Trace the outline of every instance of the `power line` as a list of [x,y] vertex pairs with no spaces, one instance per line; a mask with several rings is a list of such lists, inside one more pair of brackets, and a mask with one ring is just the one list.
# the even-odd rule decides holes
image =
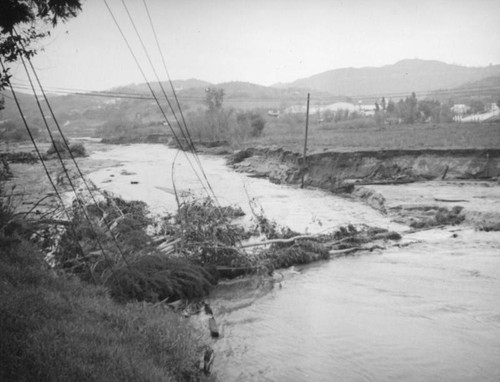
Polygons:
[[[46,87],[49,92],[66,95],[120,99],[154,100],[154,97],[148,95],[143,93],[125,93],[127,92],[116,93],[105,91],[54,88]],[[461,89],[438,90],[421,92],[415,92],[418,97],[433,96],[460,96],[477,95],[471,93],[492,92],[500,92],[500,85],[487,86]],[[362,95],[340,96],[315,96],[314,100],[325,102],[332,101],[337,101],[348,98],[359,100],[363,100],[374,99],[384,97],[387,99],[394,98],[399,98],[409,96],[408,92],[388,93],[375,93]],[[255,98],[231,97],[230,95],[225,98],[226,103],[261,103],[277,101],[288,102],[300,102],[299,96],[287,96]],[[177,95],[179,101],[194,101],[203,102],[206,98],[199,96],[187,96]],[[23,90],[28,89],[28,86],[23,84],[13,84],[13,87],[18,90]]]
[[[64,135],[59,124],[48,99],[45,92],[37,73],[29,57],[27,59],[39,87],[42,93],[44,99],[50,112],[54,122],[67,150],[68,151],[77,171],[85,186],[88,192],[96,207],[100,206],[99,205],[92,192],[75,158],[67,140]],[[126,259],[125,255],[120,246],[108,223],[104,220],[105,225],[113,240],[119,252],[125,263],[129,266],[128,260]],[[24,47],[21,42],[21,46],[24,50]],[[54,144],[55,149],[57,150],[56,145]],[[29,77],[29,73],[27,72],[27,73]],[[40,110],[43,114],[41,108]]]
[[[60,202],[62,208],[68,220],[68,221],[72,220],[66,208],[63,200],[53,180],[37,145],[33,135],[25,118],[23,113],[15,91],[8,79],[9,86],[11,89],[12,95],[20,114],[31,141],[34,147],[38,157],[41,163],[45,173],[56,195]],[[89,270],[92,279],[96,282],[92,271],[86,259],[86,257],[82,247],[80,243],[77,239],[76,230],[70,224],[70,228],[77,243],[80,254],[84,260]],[[4,73],[6,72],[5,67],[2,60],[0,58],[0,64]]]
[[98,237],[97,233],[87,212],[84,205],[79,196],[75,186],[67,169],[60,152],[55,141],[40,103],[28,69],[24,60],[23,56],[21,54],[21,61],[26,73],[27,77],[29,81],[37,104],[39,109],[47,131],[57,156],[61,164],[64,173],[68,181],[78,203],[96,239],[96,242],[103,256],[108,263],[109,261],[108,257]]
[[206,188],[198,173],[194,167],[186,152],[183,150],[183,146],[180,141],[171,124],[157,97],[140,64],[137,58],[117,20],[107,1],[103,0],[112,18],[120,33],[140,72],[155,101],[159,108],[161,113],[166,121],[171,131],[171,132],[179,147],[184,153],[187,160],[200,183],[209,197],[210,197],[210,194]]
[[160,80],[143,43],[138,33],[134,23],[123,0],[122,2],[136,31],[150,63],[153,69],[155,75],[162,90],[164,96],[175,118],[184,138],[187,142],[190,149],[194,156],[196,161],[217,205],[219,205],[217,197],[207,177],[200,160],[184,117],[183,113],[170,77],[162,50],[158,40],[155,28],[147,4],[145,0],[143,2],[153,34],[155,38],[157,48],[160,54],[165,72],[167,76],[172,92],[175,98],[178,109],[182,120],[183,126],[179,121],[171,104]]

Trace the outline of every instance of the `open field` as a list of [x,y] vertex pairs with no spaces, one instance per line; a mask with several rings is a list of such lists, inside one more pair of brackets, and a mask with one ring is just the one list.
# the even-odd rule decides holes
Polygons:
[[[484,149],[500,148],[500,126],[496,124],[466,124],[454,123],[399,125],[388,125],[380,127],[370,123],[354,120],[328,125],[320,125],[315,122],[309,124],[308,145],[308,152],[335,151],[351,151],[405,149],[463,149],[467,148]],[[300,125],[296,124],[292,125],[283,123],[278,120],[268,122],[261,137],[250,139],[243,143],[242,147],[269,146],[276,145],[287,150],[303,152],[305,123]]]

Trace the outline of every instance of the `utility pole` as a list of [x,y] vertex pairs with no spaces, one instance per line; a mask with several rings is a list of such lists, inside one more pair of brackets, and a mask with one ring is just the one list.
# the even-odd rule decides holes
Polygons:
[[307,95],[306,121],[305,132],[304,150],[303,155],[303,166],[302,173],[301,188],[305,187],[304,186],[304,177],[307,164],[306,161],[307,146],[308,132],[309,114],[310,94],[309,92]]

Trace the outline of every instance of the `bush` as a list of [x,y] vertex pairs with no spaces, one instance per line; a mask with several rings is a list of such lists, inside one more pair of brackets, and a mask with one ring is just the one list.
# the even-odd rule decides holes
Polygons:
[[51,145],[48,150],[47,149],[46,155],[52,155],[57,153],[58,151],[61,155],[67,152],[66,146],[62,140],[53,140]]
[[[63,140],[54,140],[49,148],[46,153],[46,156],[54,157],[58,153],[63,157],[68,157],[68,150],[66,144]],[[86,151],[84,145],[79,143],[69,145],[69,149],[74,157],[82,157],[86,156]],[[56,151],[57,148],[57,153]]]
[[[17,142],[22,141],[26,141],[30,139],[29,135],[23,124],[19,121],[20,122],[6,121],[1,126],[2,133],[1,131],[0,138],[1,140],[7,142],[12,141]],[[30,130],[35,139],[40,135],[39,129],[35,127],[31,127]]]
[[211,288],[216,282],[216,277],[200,266],[195,265],[181,259],[169,259],[164,255],[153,254],[141,257],[135,262],[118,270],[110,280],[108,284],[112,296],[118,301],[147,301],[154,302],[167,299],[173,301],[180,299],[189,299],[200,298],[208,294]]
[[82,143],[76,143],[78,144],[73,144],[69,146],[71,153],[76,157],[82,157],[86,156],[86,150]]
[[245,112],[239,112],[236,118],[237,124],[240,131],[240,135],[244,137],[248,136],[251,137],[259,137],[264,129],[267,122],[261,114],[256,111],[249,111]]

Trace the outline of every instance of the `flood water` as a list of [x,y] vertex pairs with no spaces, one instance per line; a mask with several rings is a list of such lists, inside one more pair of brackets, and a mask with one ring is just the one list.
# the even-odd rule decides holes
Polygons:
[[[223,336],[211,343],[216,353],[214,369],[221,381],[500,381],[500,236],[498,232],[478,232],[466,226],[427,231],[405,236],[405,240],[414,243],[401,248],[391,247],[377,252],[327,261],[283,271],[283,285],[261,293],[227,289],[223,292],[215,291],[210,300]],[[364,224],[402,231],[408,227],[391,222],[389,218],[361,203],[315,190],[306,190],[271,184],[266,180],[249,178],[227,168],[222,157],[202,157],[204,169],[221,204],[238,204],[250,214],[247,194],[260,205],[268,216],[299,231],[318,232],[347,224]],[[158,145],[115,146],[92,154],[93,158],[120,165],[94,172],[90,177],[99,187],[121,194],[125,198],[146,200],[158,212],[175,209],[171,178],[171,163],[177,151]],[[177,189],[204,193],[185,158],[181,154],[174,168]]]

